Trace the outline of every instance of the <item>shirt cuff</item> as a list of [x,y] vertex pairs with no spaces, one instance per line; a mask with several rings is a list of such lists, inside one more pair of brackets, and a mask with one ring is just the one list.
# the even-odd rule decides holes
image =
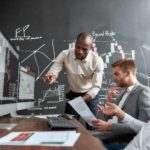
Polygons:
[[126,123],[124,122],[129,122],[130,119],[131,121],[131,116],[126,113],[125,114],[125,115],[122,121],[120,122]]
[[94,87],[96,88],[93,88],[89,91],[86,93],[89,94],[92,98],[93,99],[94,99],[98,93],[100,89],[99,87]]

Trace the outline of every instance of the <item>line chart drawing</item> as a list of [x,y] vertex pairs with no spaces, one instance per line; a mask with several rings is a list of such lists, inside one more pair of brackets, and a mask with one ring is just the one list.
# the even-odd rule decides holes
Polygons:
[[[106,99],[106,95],[110,84],[113,84],[113,80],[111,79],[112,75],[110,72],[110,64],[114,61],[118,59],[122,59],[127,57],[132,59],[135,60],[137,59],[137,55],[141,54],[141,59],[144,60],[143,63],[143,71],[138,70],[137,75],[139,77],[143,80],[145,80],[148,86],[150,86],[150,76],[148,73],[148,69],[147,65],[143,51],[143,49],[149,52],[150,52],[150,46],[143,44],[138,50],[130,49],[132,50],[125,49],[124,51],[124,45],[128,45],[127,41],[121,41],[117,40],[117,36],[118,36],[116,32],[112,30],[106,30],[99,32],[97,32],[93,30],[91,33],[93,37],[93,43],[94,43],[93,47],[93,51],[97,52],[102,58],[104,62],[105,73],[104,76],[103,83],[101,88],[101,92],[100,92],[98,97],[99,101]],[[31,51],[32,50],[22,50],[23,53],[29,53],[29,55],[22,60],[21,63],[22,64],[29,60],[28,59],[32,57],[35,62],[37,70],[37,75],[35,81],[37,82],[40,78],[41,80],[44,73],[52,64],[55,60],[56,56],[56,52],[54,43],[55,39],[51,40],[52,51],[48,51],[51,53],[46,53],[42,52],[42,49],[45,48],[46,44],[45,43],[41,45],[36,49]],[[65,94],[63,82],[62,84],[54,87],[54,89],[50,88],[48,90],[42,91],[42,97],[38,99],[38,107],[42,107],[44,103],[48,104],[49,103],[58,103],[64,101],[64,94]],[[17,28],[16,30],[15,37],[19,37],[19,33],[23,33],[23,37],[26,37],[26,32],[29,28],[31,26],[27,25],[22,28]],[[41,65],[37,58],[36,54],[39,54],[43,56],[49,63],[47,63],[44,67],[44,69],[40,70],[40,65]],[[68,49],[71,49],[75,47],[75,40],[64,40],[62,41],[68,45]],[[51,97],[56,98],[56,97],[58,98],[53,101]],[[48,56],[52,56],[52,58],[50,57]]]
[[[48,58],[48,55],[43,52],[39,51],[45,46],[46,46],[46,44],[42,44],[38,49],[32,51],[26,50],[22,50],[22,52],[28,53],[26,52],[32,53],[30,54],[21,61],[21,65],[22,64],[26,61],[31,57],[33,56],[36,64],[37,70],[37,76],[35,81],[36,81],[41,78],[46,69],[50,67],[51,65],[55,60],[55,50],[54,43],[54,39],[52,39],[52,48],[53,56],[52,60],[49,56]],[[36,55],[38,53],[44,56],[44,58],[48,60],[49,61],[49,65],[48,63],[46,67],[45,65],[45,68],[41,71],[40,72],[39,66],[40,66],[37,60]]]

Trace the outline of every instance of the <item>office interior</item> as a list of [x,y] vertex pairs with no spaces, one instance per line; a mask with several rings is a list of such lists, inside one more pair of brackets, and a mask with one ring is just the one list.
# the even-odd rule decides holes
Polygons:
[[[149,67],[150,47],[150,22],[149,18],[150,12],[150,2],[147,0],[125,0],[127,1],[117,0],[112,1],[108,0],[86,0],[82,1],[78,0],[75,1],[71,0],[60,1],[56,0],[32,0],[28,1],[24,0],[15,0],[11,1],[7,0],[1,0],[0,9],[0,119],[4,116],[10,115],[10,116],[15,117],[21,115],[40,115],[63,114],[65,109],[66,101],[65,95],[69,88],[65,71],[64,69],[58,78],[58,82],[50,86],[45,84],[43,81],[43,77],[53,63],[56,57],[63,49],[74,48],[75,37],[81,32],[86,31],[92,34],[94,41],[94,51],[100,55],[104,62],[104,70],[105,74],[102,86],[97,98],[98,98],[100,105],[106,98],[106,96],[109,85],[113,83],[110,64],[114,61],[126,57],[134,59],[138,67],[137,79],[146,86],[150,86],[150,71]],[[105,117],[101,113],[97,112],[97,118],[101,118]],[[80,122],[84,125],[82,118]]]

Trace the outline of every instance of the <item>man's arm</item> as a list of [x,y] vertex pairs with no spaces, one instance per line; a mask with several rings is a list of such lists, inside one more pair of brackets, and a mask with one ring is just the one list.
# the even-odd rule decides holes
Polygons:
[[104,71],[104,65],[103,61],[101,57],[97,58],[97,61],[95,71],[93,72],[92,79],[92,83],[93,87],[87,92],[85,96],[83,96],[84,100],[90,100],[94,98],[95,98],[95,97],[98,93],[100,89],[102,84],[102,80]]
[[[137,106],[135,106],[138,112],[137,113],[138,117],[137,115],[137,119],[142,121],[147,122],[150,118],[150,89],[149,87],[145,87],[143,88],[139,91],[137,92],[139,93],[137,102]],[[112,125],[114,126],[113,127],[112,131],[117,134],[121,133],[122,135],[123,131],[125,133],[131,133],[135,131],[129,126],[129,125],[121,123],[116,123]]]
[[142,121],[147,122],[149,119],[150,121],[150,88],[148,87],[143,87],[145,88],[141,91],[138,102],[138,106],[139,112],[138,119]]
[[149,131],[150,127],[150,122],[148,122],[142,129],[134,138],[125,148],[124,150],[131,150],[144,149],[148,149],[146,150],[150,149],[149,138],[150,140],[150,129]]
[[65,57],[65,51],[62,51],[56,58],[53,65],[52,65],[50,69],[46,74],[43,79],[44,79],[44,82],[46,82],[50,84],[54,82],[55,82],[55,81],[57,78],[60,71],[62,70]]
[[135,132],[139,132],[141,129],[146,123],[137,119],[136,119],[131,116],[127,114],[125,114],[124,118],[120,121],[130,126],[130,128],[132,128]]
[[[127,114],[116,105],[112,103],[108,102],[106,103],[107,105],[106,107],[102,107],[99,105],[98,104],[98,108],[103,114],[111,116],[117,116],[119,121],[127,125],[136,132],[138,132],[141,128],[141,127],[145,125],[145,123],[139,120],[138,120]],[[121,123],[118,124],[117,122],[116,126],[119,125],[117,126],[123,127]],[[111,131],[113,129],[113,125],[116,125],[114,124],[113,123],[111,127],[112,127]],[[124,127],[126,128],[125,125]]]
[[86,95],[82,96],[83,100],[86,101],[90,101],[92,98],[92,96],[88,94],[84,94]]

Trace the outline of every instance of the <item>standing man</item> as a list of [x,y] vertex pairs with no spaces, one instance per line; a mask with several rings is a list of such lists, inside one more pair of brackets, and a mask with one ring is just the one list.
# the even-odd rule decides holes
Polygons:
[[[122,59],[115,62],[110,66],[112,66],[113,74],[113,78],[116,84],[116,86],[110,88],[108,91],[107,101],[112,102],[113,102],[113,97],[118,91],[120,88],[122,89],[119,95],[115,101],[114,102],[115,103],[125,112],[135,118],[144,122],[147,122],[150,118],[150,88],[143,85],[139,83],[136,77],[136,67],[135,62],[131,59]],[[96,130],[100,132],[95,136],[97,136],[101,139],[105,140],[111,138],[113,139],[118,137],[118,140],[126,141],[130,141],[129,134],[131,138],[135,132],[127,125],[122,123],[118,121],[117,117],[112,117],[114,118],[107,120],[109,121],[105,121],[98,119],[92,121],[94,122],[92,122],[96,129]]]
[[[87,104],[93,113],[96,115],[96,102],[97,104],[95,97],[98,93],[101,87],[102,83],[102,79],[104,67],[102,58],[96,54],[96,53],[91,50],[92,46],[92,37],[89,33],[83,32],[77,36],[77,37],[74,49],[70,49],[64,50],[58,55],[54,63],[44,78],[44,81],[50,84],[54,82],[58,76],[59,73],[62,69],[65,66],[67,74],[70,90],[66,95],[67,99],[71,100],[81,95],[83,99]],[[79,119],[79,116],[77,112],[75,112],[73,108],[67,103],[66,106],[65,113],[71,114],[76,116],[77,119]]]

